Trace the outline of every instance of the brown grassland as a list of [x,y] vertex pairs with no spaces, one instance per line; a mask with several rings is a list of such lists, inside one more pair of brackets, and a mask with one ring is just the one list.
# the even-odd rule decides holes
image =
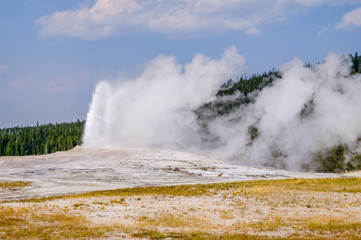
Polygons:
[[[93,192],[75,195],[32,199],[5,201],[0,203],[0,239],[195,239],[343,239],[361,239],[361,178],[335,178],[333,179],[300,179],[262,180],[224,183],[135,188]],[[32,183],[24,182],[0,182],[0,188],[20,188]]]

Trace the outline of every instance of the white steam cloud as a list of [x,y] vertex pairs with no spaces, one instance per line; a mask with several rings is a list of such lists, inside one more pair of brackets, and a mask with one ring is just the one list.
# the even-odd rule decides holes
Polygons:
[[[280,70],[282,77],[274,80],[272,85],[259,92],[254,92],[254,102],[240,107],[229,114],[217,117],[208,121],[205,126],[198,118],[194,110],[203,111],[200,107],[214,99],[221,83],[228,78],[239,74],[245,61],[234,46],[224,52],[220,60],[213,60],[200,54],[196,55],[191,62],[183,66],[177,63],[175,57],[161,55],[150,62],[140,76],[133,80],[116,82],[102,81],[97,85],[87,118],[84,140],[84,145],[89,148],[102,147],[143,147],[177,149],[204,152],[218,157],[253,166],[271,166],[299,171],[306,164],[310,164],[314,155],[321,150],[333,147],[339,144],[347,144],[354,147],[353,151],[358,151],[357,139],[361,136],[361,75],[350,75],[351,60],[335,54],[329,54],[324,62],[312,67],[306,67],[302,61],[296,59],[284,65]],[[257,136],[253,139],[249,136],[251,128],[257,129]],[[240,96],[237,92],[235,97]]]
[[[255,102],[232,114],[233,119],[238,114],[241,120],[228,122],[228,131],[224,131],[224,124],[229,121],[222,119],[216,120],[210,128],[215,130],[215,135],[220,135],[225,142],[222,152],[228,154],[227,158],[240,159],[243,163],[262,166],[269,165],[289,169],[301,169],[303,165],[310,163],[314,155],[321,150],[334,147],[335,145],[342,144],[354,145],[357,140],[361,135],[361,97],[361,75],[350,76],[350,62],[340,56],[329,54],[324,63],[319,64],[312,68],[305,67],[303,62],[297,59],[286,64],[281,68],[282,78],[276,80],[272,86],[264,89],[259,94]],[[248,131],[250,125],[258,128],[259,136],[251,143]]]
[[210,101],[217,91],[222,81],[228,77],[236,75],[242,67],[245,61],[243,57],[238,54],[235,47],[231,47],[224,52],[220,60],[213,60],[200,54],[195,55],[191,62],[183,66],[177,63],[176,57],[161,55],[151,61],[145,68],[144,72],[137,78],[131,81],[112,83],[105,81],[100,82],[96,88],[87,118],[86,129],[84,137],[85,147],[153,147],[178,148],[198,147],[201,143],[196,118],[194,111],[200,106]]

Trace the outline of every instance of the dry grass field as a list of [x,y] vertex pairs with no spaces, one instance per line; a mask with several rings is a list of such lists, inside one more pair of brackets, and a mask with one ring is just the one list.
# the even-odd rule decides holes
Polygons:
[[[335,178],[333,179],[305,179],[263,180],[223,183],[137,188],[92,192],[85,194],[0,202],[0,239],[361,239],[361,178]],[[31,183],[18,183],[1,182],[0,188],[20,188]]]

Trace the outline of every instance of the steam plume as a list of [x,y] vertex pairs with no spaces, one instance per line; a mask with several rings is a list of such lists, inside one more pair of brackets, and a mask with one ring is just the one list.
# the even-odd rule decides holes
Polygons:
[[245,61],[243,57],[238,54],[235,47],[231,47],[224,52],[220,60],[213,60],[200,54],[195,55],[192,61],[183,66],[179,64],[174,56],[160,55],[148,63],[143,73],[137,78],[131,81],[125,81],[114,83],[103,81],[98,84],[95,91],[88,115],[84,140],[86,147],[152,147],[177,148],[199,147],[201,138],[197,133],[199,127],[194,112],[198,107],[211,100],[217,91],[222,81],[228,77],[236,75],[242,67]]
[[[115,82],[103,81],[98,84],[95,90],[88,114],[84,139],[85,147],[153,147],[188,150],[202,152],[243,164],[261,166],[271,166],[295,170],[300,170],[306,164],[310,164],[313,157],[318,151],[340,144],[347,144],[353,147],[352,151],[361,151],[356,141],[361,135],[361,75],[350,75],[351,61],[345,57],[330,53],[324,62],[311,68],[305,66],[301,60],[295,59],[282,66],[280,70],[282,77],[274,80],[272,85],[259,92],[254,92],[254,102],[240,107],[229,114],[217,117],[204,124],[198,120],[195,111],[208,102],[214,99],[221,82],[240,73],[245,60],[237,51],[234,46],[224,52],[221,59],[213,60],[200,54],[195,55],[191,62],[183,66],[177,63],[175,57],[161,55],[149,62],[144,71],[137,79]],[[249,133],[252,128],[257,130],[257,136],[252,138]]]

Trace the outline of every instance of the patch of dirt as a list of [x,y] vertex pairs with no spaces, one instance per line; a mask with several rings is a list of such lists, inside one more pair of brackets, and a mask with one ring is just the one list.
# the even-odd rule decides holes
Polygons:
[[233,164],[203,155],[172,151],[152,149],[85,149],[80,146],[70,151],[38,156],[4,157],[0,157],[0,181],[31,181],[32,185],[19,189],[0,189],[0,200],[38,197],[55,195],[70,194],[100,190],[125,188],[143,186],[170,185],[236,181],[260,179],[295,178],[321,178],[340,177],[335,174],[330,174],[291,172],[282,170],[253,168]]

